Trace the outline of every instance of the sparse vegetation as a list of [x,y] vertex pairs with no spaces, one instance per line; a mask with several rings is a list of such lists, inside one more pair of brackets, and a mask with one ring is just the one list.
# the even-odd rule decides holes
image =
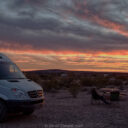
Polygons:
[[77,98],[78,95],[80,91],[81,87],[79,83],[80,82],[78,82],[74,80],[74,81],[71,82],[70,85],[69,89],[68,89],[71,94],[73,97],[73,98]]
[[113,74],[111,73],[107,75],[104,75],[104,73],[86,73],[72,72],[68,72],[64,74],[59,72],[55,73],[42,73],[44,74],[33,72],[26,72],[25,75],[30,79],[36,82],[42,86],[43,86],[45,92],[57,92],[62,89],[65,89],[70,92],[73,97],[76,99],[80,91],[86,90],[87,87],[90,87],[95,86],[99,88],[101,88],[109,86],[115,86],[119,88],[123,89],[123,87],[128,85],[128,79],[127,81],[128,75],[126,74]]

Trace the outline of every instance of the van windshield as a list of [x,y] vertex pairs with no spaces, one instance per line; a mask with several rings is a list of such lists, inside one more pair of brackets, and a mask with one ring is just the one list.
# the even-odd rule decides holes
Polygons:
[[12,63],[2,62],[0,62],[0,79],[25,79],[26,77],[24,75],[16,65]]

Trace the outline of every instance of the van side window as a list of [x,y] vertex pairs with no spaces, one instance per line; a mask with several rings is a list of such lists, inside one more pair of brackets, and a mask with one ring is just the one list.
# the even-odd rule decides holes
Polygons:
[[14,65],[10,65],[10,72],[15,73],[13,72],[17,72],[17,70]]

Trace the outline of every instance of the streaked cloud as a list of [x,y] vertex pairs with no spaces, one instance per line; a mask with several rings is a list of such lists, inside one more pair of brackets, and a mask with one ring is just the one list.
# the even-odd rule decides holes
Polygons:
[[[127,0],[1,0],[0,3],[0,52],[6,52],[12,59],[15,51],[17,55],[14,60],[24,69],[28,68],[26,65],[30,64],[32,61],[31,68],[34,69],[38,68],[42,69],[42,66],[36,64],[36,61],[41,54],[40,63],[44,68],[47,62],[47,68],[79,69],[86,70],[104,70],[102,69],[111,70],[120,70],[126,71],[127,58],[123,59],[123,54],[127,55],[128,45],[128,10],[127,6],[128,4]],[[99,54],[103,53],[109,55],[109,57],[104,56],[103,58],[96,57],[95,55]],[[91,59],[84,56],[76,56],[81,55],[92,55]],[[21,55],[23,59],[17,60],[17,57]],[[73,55],[74,53],[75,57],[67,57],[67,55]],[[114,55],[115,56],[111,59],[110,55]],[[117,67],[111,66],[116,63]],[[115,54],[116,52],[118,55],[118,60]],[[28,57],[28,60],[22,56]],[[53,65],[53,59],[56,65]],[[57,61],[63,62],[58,64]],[[119,57],[121,53],[121,59]],[[31,52],[33,54],[30,56]],[[100,67],[98,66],[100,63]],[[51,59],[50,61],[49,56]]]

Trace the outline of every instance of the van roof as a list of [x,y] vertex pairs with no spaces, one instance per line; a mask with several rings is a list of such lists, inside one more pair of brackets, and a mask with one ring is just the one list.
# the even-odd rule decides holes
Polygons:
[[12,62],[5,54],[1,53],[0,54],[0,62],[5,62],[10,63],[8,62],[12,63]]

